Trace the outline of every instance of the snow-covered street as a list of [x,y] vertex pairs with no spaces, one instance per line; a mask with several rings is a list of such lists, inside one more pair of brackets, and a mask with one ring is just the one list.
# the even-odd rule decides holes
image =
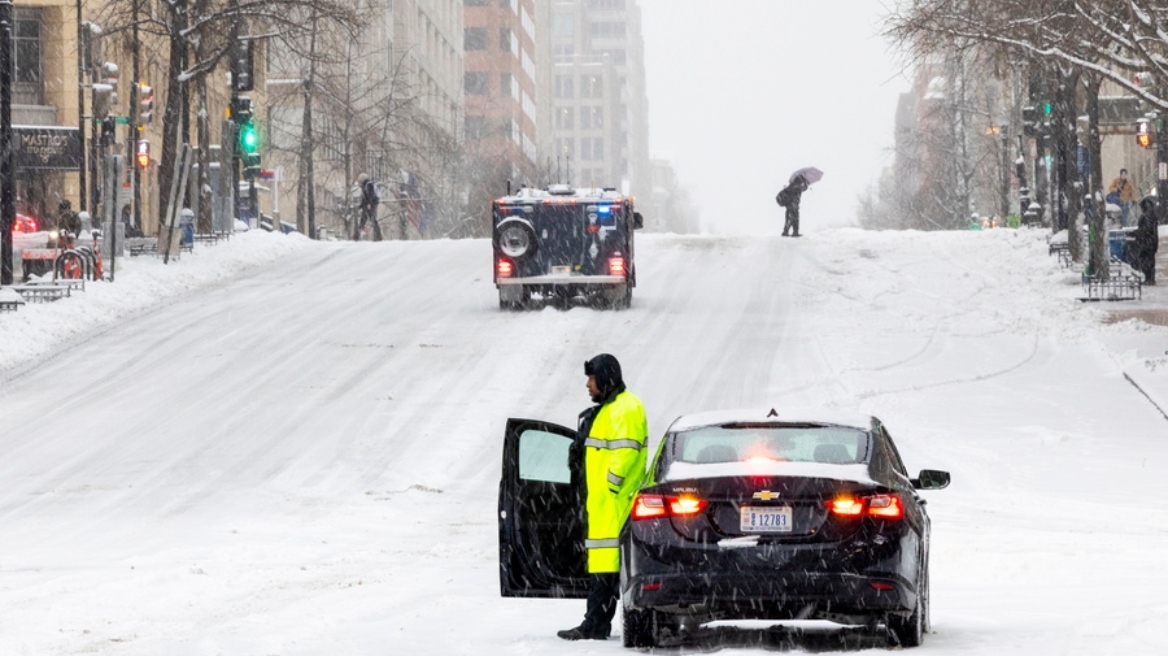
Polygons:
[[[542,418],[570,426],[588,402],[582,361],[604,350],[620,358],[629,387],[645,401],[654,443],[676,415],[712,409],[808,405],[856,408],[884,419],[910,469],[950,470],[951,488],[926,494],[932,519],[932,633],[916,654],[1147,655],[1167,653],[1168,509],[1159,504],[1168,457],[1168,403],[1168,329],[1133,321],[1108,324],[1100,306],[1078,303],[1079,281],[1047,254],[1046,231],[870,232],[846,227],[801,238],[638,235],[638,286],[628,312],[573,308],[501,313],[491,276],[491,245],[484,240],[362,243],[312,242],[296,235],[246,234],[165,265],[153,258],[120,259],[117,283],[94,283],[73,298],[0,316],[0,654],[459,654],[490,655],[624,653],[619,640],[565,644],[554,632],[579,623],[584,601],[501,599],[498,589],[496,503],[502,433],[507,417]],[[752,653],[754,622],[687,652]]]

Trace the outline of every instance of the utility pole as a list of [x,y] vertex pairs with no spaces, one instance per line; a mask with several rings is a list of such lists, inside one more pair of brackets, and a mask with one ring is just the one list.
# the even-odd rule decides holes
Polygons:
[[13,31],[14,9],[12,0],[0,0],[0,285],[13,285],[13,246],[12,227],[15,220],[15,173],[12,122],[11,115],[13,76]]
[[78,118],[81,161],[79,169],[79,203],[78,212],[87,211],[86,149],[85,110],[84,98],[86,57],[93,50],[88,47],[93,37],[91,30],[82,22],[82,0],[77,0],[76,5],[77,37],[78,50],[77,59],[78,83]]
[[1158,212],[1157,223],[1163,223],[1168,215],[1168,115],[1161,111],[1158,116],[1157,155],[1157,206]]

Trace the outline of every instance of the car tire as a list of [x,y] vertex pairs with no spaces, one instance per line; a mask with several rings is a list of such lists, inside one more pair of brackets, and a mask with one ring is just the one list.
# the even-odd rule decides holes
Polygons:
[[658,643],[659,613],[651,610],[635,610],[622,608],[622,645],[627,648],[647,648],[656,647]]
[[907,617],[900,615],[890,615],[887,621],[887,627],[901,648],[919,647],[923,642],[924,636],[928,629],[929,602],[928,597],[928,574],[926,569],[921,576],[921,581],[918,586],[915,605],[912,614]]

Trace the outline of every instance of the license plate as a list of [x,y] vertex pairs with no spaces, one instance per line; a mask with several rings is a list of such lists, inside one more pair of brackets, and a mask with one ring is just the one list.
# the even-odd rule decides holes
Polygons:
[[572,271],[571,266],[560,266],[552,265],[551,268],[551,273],[554,275],[570,275]]
[[792,531],[792,508],[788,506],[766,507],[755,507],[748,506],[740,508],[740,528],[743,533],[788,532]]

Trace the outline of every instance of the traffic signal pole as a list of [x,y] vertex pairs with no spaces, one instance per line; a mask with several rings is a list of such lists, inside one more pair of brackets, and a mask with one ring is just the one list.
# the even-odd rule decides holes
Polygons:
[[0,285],[13,285],[13,244],[12,227],[15,220],[15,207],[14,154],[11,115],[13,76],[13,31],[14,9],[12,0],[0,0]]

